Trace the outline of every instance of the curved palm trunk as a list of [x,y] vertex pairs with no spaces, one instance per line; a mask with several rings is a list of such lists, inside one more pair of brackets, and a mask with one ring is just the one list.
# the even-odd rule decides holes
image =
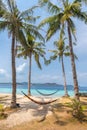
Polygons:
[[15,61],[15,37],[13,32],[12,39],[12,45],[11,49],[12,57],[12,93],[11,106],[13,108],[17,107],[16,104],[16,74]]
[[68,32],[69,44],[70,49],[71,61],[72,70],[73,76],[74,87],[75,97],[78,101],[79,99],[79,91],[77,78],[76,69],[74,56],[73,52],[72,39],[69,25],[69,21],[67,21],[67,28]]
[[29,69],[28,82],[28,95],[31,95],[31,90],[30,92],[31,84],[31,64],[32,60],[31,62],[32,58],[32,54],[30,52],[29,59]]
[[70,96],[68,94],[66,82],[66,78],[64,65],[63,59],[63,55],[62,57],[62,70],[63,74],[64,84],[65,96]]

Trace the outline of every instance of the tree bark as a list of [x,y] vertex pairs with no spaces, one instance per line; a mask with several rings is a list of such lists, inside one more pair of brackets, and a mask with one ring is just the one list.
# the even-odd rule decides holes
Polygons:
[[62,70],[63,74],[64,84],[65,96],[70,96],[68,94],[66,81],[65,68],[64,67],[63,56],[62,57]]
[[70,49],[71,61],[72,71],[73,75],[74,89],[75,97],[78,101],[79,99],[79,90],[77,78],[76,69],[74,55],[73,51],[72,38],[70,30],[69,21],[67,21],[67,28],[68,32],[69,44]]
[[12,39],[12,45],[11,49],[12,57],[12,93],[11,106],[13,108],[17,107],[16,102],[16,73],[15,60],[15,36],[13,32]]
[[32,60],[31,62],[32,58],[32,54],[30,52],[29,59],[29,69],[28,82],[28,95],[31,95],[31,89],[30,91],[31,87],[31,64]]

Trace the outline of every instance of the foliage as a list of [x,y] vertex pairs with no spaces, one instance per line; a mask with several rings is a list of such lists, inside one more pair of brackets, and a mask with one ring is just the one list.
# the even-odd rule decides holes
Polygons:
[[4,105],[0,104],[0,112],[3,112],[4,110],[3,106]]
[[81,102],[75,99],[73,99],[72,102],[67,104],[67,106],[71,108],[72,109],[72,113],[73,117],[77,118],[79,121],[83,121],[84,117],[85,117],[84,112],[84,111],[86,108],[86,106],[81,104]]
[[7,115],[4,111],[4,107],[1,103],[0,105],[0,119],[3,119],[7,117]]
[[[36,40],[36,36],[35,38],[32,34],[31,35],[28,31],[25,38],[26,42],[26,48],[25,48],[22,46],[18,46],[17,49],[18,52],[17,57],[24,57],[26,60],[27,57],[31,58],[29,57],[33,55],[35,60],[37,64],[40,69],[42,68],[40,62],[40,57],[42,57],[45,61],[45,55],[44,57],[45,53],[44,48],[45,50],[44,46],[45,48],[44,42],[40,42],[42,41],[38,42]],[[40,34],[39,31],[38,34]],[[38,38],[39,40],[39,37]]]

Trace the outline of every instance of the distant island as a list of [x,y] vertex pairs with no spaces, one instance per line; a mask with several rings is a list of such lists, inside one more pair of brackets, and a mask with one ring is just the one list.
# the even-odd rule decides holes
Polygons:
[[[39,85],[37,84],[42,85],[59,85],[61,84],[53,83],[30,83],[33,85]],[[16,83],[20,85],[29,84],[27,82],[18,82]],[[10,82],[8,83],[0,83],[1,84],[13,84]]]
[[[52,83],[48,83],[50,82],[46,83],[31,83],[31,85],[38,85],[51,86],[64,86],[62,84]],[[28,83],[26,82],[18,82],[17,85],[28,85]],[[5,85],[3,84],[11,85],[13,83],[10,82],[8,83],[0,83],[0,85]],[[68,85],[66,86],[70,86],[70,87],[74,85]]]

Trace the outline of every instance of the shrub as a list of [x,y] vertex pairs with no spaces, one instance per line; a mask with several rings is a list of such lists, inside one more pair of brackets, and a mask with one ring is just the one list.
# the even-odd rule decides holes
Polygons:
[[0,112],[3,112],[4,111],[4,107],[1,103],[0,105]]
[[84,112],[84,111],[86,108],[86,107],[82,105],[80,101],[78,101],[75,99],[73,99],[71,103],[68,103],[68,107],[70,107],[72,109],[71,112],[73,116],[74,117],[78,119],[79,121],[83,121],[84,117],[85,117]]
[[7,117],[7,115],[4,111],[4,107],[1,103],[0,105],[0,119],[3,119]]

